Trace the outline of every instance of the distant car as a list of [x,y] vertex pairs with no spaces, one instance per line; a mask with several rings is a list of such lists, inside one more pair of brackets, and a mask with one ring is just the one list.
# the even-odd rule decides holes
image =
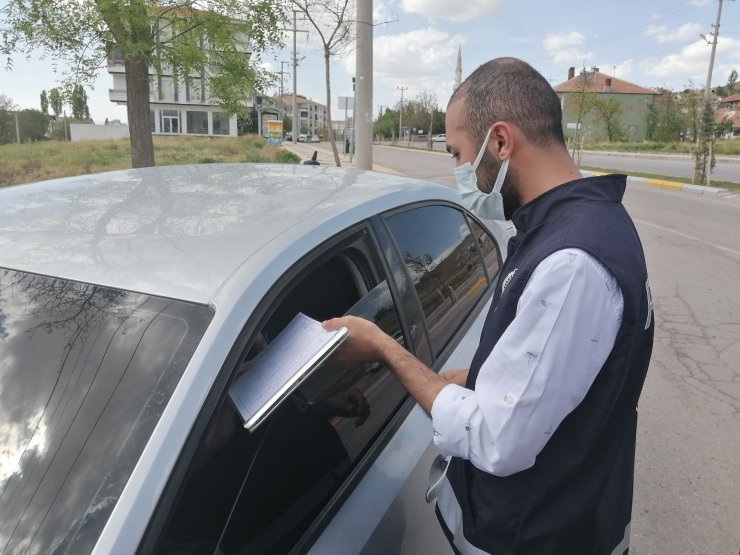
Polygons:
[[286,132],[284,138],[288,141],[292,141],[292,133],[290,132]]
[[311,136],[309,142],[314,143],[319,143],[320,141],[320,137],[317,135],[315,134]]
[[298,142],[308,142],[308,138],[307,134],[299,134],[298,137]]
[[348,312],[371,319],[436,371],[466,367],[475,352],[510,234],[467,213],[453,189],[400,176],[322,166],[288,165],[208,164],[156,167],[80,176],[0,189],[0,492],[0,550],[6,553],[113,554],[358,553],[450,554],[450,548],[434,517],[434,486],[440,479],[443,460],[433,444],[431,421],[384,365],[341,368],[330,361],[313,372],[252,434],[245,430],[227,395],[231,384],[299,311],[319,321]]
[[432,136],[431,140],[433,141],[431,142],[446,142],[446,134],[438,134],[433,136]]

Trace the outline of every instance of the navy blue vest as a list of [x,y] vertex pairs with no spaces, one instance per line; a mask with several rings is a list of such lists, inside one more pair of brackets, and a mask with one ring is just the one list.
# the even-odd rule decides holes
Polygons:
[[626,186],[626,176],[612,175],[581,179],[558,186],[518,209],[512,217],[518,233],[509,241],[508,258],[501,271],[492,305],[483,329],[480,344],[471,365],[467,387],[474,389],[479,369],[516,314],[517,303],[534,269],[548,255],[565,248],[580,248],[596,258],[617,279],[624,298],[623,319],[613,348],[582,403],[564,419],[529,469],[501,478],[475,468],[469,461],[454,458],[447,473],[463,512],[464,535],[471,544],[496,555],[511,554],[609,554],[622,541],[631,513],[638,398],[647,372],[653,341],[653,322],[647,273],[642,247],[632,221],[621,203]]

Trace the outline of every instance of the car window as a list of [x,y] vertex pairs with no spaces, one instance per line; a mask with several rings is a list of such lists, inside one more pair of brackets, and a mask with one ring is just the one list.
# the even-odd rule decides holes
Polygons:
[[482,253],[462,211],[446,206],[424,206],[389,215],[385,220],[413,282],[425,315],[434,354],[438,355],[453,337],[486,289],[488,281],[482,260]]
[[[288,553],[334,495],[407,397],[405,391],[387,368],[377,364],[348,369],[338,367],[331,359],[316,371],[252,434],[243,429],[240,419],[228,401],[221,406],[206,432],[159,552],[213,553],[216,548],[221,553]],[[371,319],[392,336],[403,342],[401,326],[387,282],[379,276],[374,264],[366,255],[370,247],[365,234],[360,238],[323,256],[288,286],[243,358],[242,370],[248,372],[249,361],[300,311],[317,320],[349,312]]]
[[4,553],[66,553],[85,554],[91,551],[213,314],[209,307],[88,284],[0,269],[0,427],[0,550]]

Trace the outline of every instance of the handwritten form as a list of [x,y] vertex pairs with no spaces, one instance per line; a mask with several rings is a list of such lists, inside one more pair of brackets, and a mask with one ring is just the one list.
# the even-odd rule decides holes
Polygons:
[[347,327],[332,331],[325,330],[320,323],[299,312],[293,319],[271,343],[252,360],[247,371],[236,379],[229,390],[229,397],[243,419],[245,428],[252,431],[296,388],[317,368],[324,362],[349,334]]

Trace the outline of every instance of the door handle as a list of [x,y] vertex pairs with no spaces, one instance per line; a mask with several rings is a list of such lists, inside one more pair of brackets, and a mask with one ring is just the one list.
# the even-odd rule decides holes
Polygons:
[[426,501],[430,503],[434,502],[438,496],[442,485],[446,477],[449,466],[451,460],[451,456],[437,455],[432,463],[430,471],[429,484],[426,494]]

